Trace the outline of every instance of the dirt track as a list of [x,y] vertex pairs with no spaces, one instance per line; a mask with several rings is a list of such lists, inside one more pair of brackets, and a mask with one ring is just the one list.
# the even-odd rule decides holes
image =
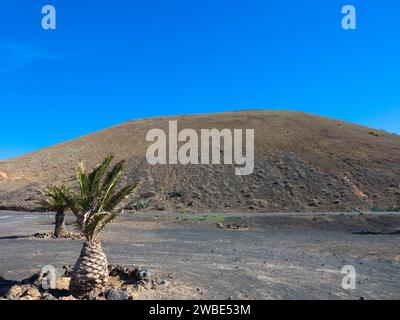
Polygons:
[[[400,214],[379,214],[365,215],[343,214],[237,214],[206,216],[202,214],[146,214],[125,214],[103,234],[103,247],[111,264],[138,264],[147,266],[166,276],[171,274],[178,285],[184,286],[185,290],[176,291],[173,298],[227,299],[358,299],[400,299]],[[77,240],[40,240],[25,237],[36,232],[52,230],[53,215],[40,213],[19,213],[2,211],[0,215],[0,274],[7,279],[21,279],[29,276],[43,265],[50,264],[57,266],[74,264],[82,244]],[[353,265],[357,272],[357,288],[353,290],[342,290],[341,283],[344,274],[340,273],[343,265]],[[244,230],[229,230],[226,225],[233,224],[250,227]],[[222,230],[215,226],[220,222],[225,226]]]

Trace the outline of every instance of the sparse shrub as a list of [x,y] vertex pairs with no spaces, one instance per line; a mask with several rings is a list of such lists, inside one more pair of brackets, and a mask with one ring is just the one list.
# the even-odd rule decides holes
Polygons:
[[137,211],[145,209],[149,207],[150,205],[151,199],[142,199],[132,205],[132,208]]
[[368,206],[368,211],[373,212],[378,212],[382,211],[374,204],[372,204]]
[[356,213],[359,215],[363,215],[365,213],[358,207],[352,207],[351,212]]
[[182,191],[175,191],[177,190],[170,192],[169,191],[168,196],[171,198],[183,198],[185,197],[185,193]]
[[213,215],[211,216],[205,215],[197,219],[200,221],[213,221],[222,222],[226,219],[225,218],[224,216],[217,216]]

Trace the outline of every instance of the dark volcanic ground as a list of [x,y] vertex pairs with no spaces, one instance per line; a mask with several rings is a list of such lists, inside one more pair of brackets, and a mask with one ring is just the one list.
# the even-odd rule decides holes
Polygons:
[[[206,216],[201,214],[125,214],[103,233],[103,248],[112,264],[137,264],[147,266],[162,274],[172,275],[178,286],[184,283],[185,290],[177,291],[173,298],[229,299],[341,299],[400,299],[400,214],[297,214],[215,214]],[[21,279],[29,276],[43,265],[50,264],[56,266],[73,265],[79,253],[82,243],[77,240],[52,240],[34,239],[26,237],[36,232],[52,230],[53,215],[40,213],[19,213],[3,211],[0,215],[0,274],[7,279]],[[357,272],[357,286],[355,290],[344,290],[341,286],[343,265],[353,265]],[[243,230],[228,228],[232,223],[241,226]],[[221,230],[215,226],[221,222],[225,227]]]

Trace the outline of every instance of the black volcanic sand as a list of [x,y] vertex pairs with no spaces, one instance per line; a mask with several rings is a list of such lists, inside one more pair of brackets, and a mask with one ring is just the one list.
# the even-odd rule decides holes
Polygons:
[[[137,298],[148,298],[257,299],[400,299],[400,213],[386,214],[259,214],[160,214],[156,213],[136,214],[125,213],[103,233],[103,248],[111,264],[140,265],[150,268],[160,274],[176,280],[178,290],[160,295],[147,293]],[[19,280],[30,276],[44,265],[49,264],[56,266],[73,265],[81,249],[81,240],[34,239],[30,236],[37,232],[47,232],[53,229],[53,215],[41,213],[21,213],[2,211],[0,215],[0,273],[4,279]],[[353,265],[357,272],[356,290],[342,290],[341,282],[344,275],[341,271],[344,265]],[[72,231],[70,223],[67,227]],[[179,283],[183,289],[179,291]]]

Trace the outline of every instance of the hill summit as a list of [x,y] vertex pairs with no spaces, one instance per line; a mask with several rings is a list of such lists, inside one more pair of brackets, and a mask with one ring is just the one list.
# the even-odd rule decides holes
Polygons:
[[[283,211],[335,211],[350,210],[354,207],[374,207],[385,211],[400,207],[400,137],[389,133],[333,119],[293,111],[241,111],[227,113],[150,118],[132,121],[28,154],[0,162],[0,208],[32,210],[39,209],[40,189],[50,183],[65,183],[73,185],[78,162],[83,161],[86,167],[90,168],[97,164],[106,154],[113,153],[117,159],[126,159],[125,181],[141,179],[140,189],[136,197],[128,200],[127,207],[142,205],[148,210],[173,211],[196,211],[205,212],[238,211],[245,212],[266,211],[274,212]],[[188,164],[160,164],[150,165],[146,159],[146,152],[151,143],[145,140],[148,130],[158,128],[167,131],[170,120],[176,121],[179,129],[191,128],[198,132],[202,129],[254,129],[254,169],[251,175],[235,175],[235,164]]]

